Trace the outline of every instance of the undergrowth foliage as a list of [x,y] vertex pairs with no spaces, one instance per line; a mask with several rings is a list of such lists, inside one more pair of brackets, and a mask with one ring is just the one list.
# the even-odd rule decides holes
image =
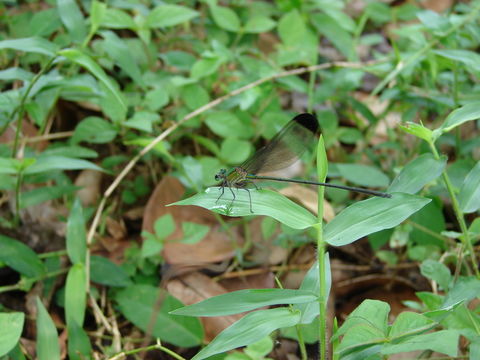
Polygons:
[[[480,339],[478,242],[480,238],[480,91],[478,86],[480,71],[480,1],[458,2],[436,12],[413,1],[398,2],[370,1],[358,8],[348,1],[149,1],[109,2],[73,0],[19,2],[12,0],[0,4],[0,272],[0,357],[51,359],[111,358],[159,350],[170,358],[264,359],[275,355],[272,337],[295,339],[301,359],[385,359],[391,354],[416,351],[424,356],[435,355],[480,359]],[[169,264],[165,251],[173,235],[187,249],[211,238],[213,228],[233,242],[244,236],[232,249],[231,268],[262,267],[248,259],[255,218],[262,214],[261,235],[289,251],[314,244],[318,253],[298,289],[284,289],[280,277],[275,288],[237,290],[188,305],[168,292]],[[253,153],[254,143],[265,144],[292,116],[305,111],[316,113],[322,131],[314,157],[305,158],[304,178],[385,190],[392,198],[366,198],[333,189],[319,189],[318,194],[300,195],[295,202],[275,190],[236,191],[233,203],[228,190],[219,201],[213,178],[219,169],[239,165]],[[391,314],[391,303],[367,298],[343,319],[335,318],[329,332],[327,302],[335,288],[332,259],[345,248],[367,243],[374,263],[397,274],[402,269],[413,269],[416,300],[405,299],[403,312]],[[151,227],[141,226],[137,210],[144,205],[157,182],[172,177],[178,180],[163,193],[184,195],[163,204]],[[211,334],[200,319],[249,312],[206,343]],[[215,224],[198,221],[186,204],[210,210]],[[138,341],[138,329],[142,331],[143,344]],[[229,351],[243,347],[243,353]]]

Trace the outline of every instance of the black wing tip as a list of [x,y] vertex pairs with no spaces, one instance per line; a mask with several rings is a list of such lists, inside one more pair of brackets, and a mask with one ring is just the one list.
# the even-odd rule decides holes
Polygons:
[[313,133],[317,133],[319,125],[318,122],[317,118],[312,114],[308,113],[303,113],[296,116],[295,116],[293,120],[300,124],[304,127],[311,131]]

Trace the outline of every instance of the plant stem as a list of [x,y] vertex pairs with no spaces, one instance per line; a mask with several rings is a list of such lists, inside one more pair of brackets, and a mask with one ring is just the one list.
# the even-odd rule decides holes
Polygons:
[[[480,275],[477,262],[465,220],[454,191],[454,189],[446,170],[443,170],[442,176],[451,199],[453,208],[457,221],[459,224],[463,236],[460,238],[462,242],[462,247],[466,248],[470,255],[470,257],[475,274],[477,278],[480,278]],[[440,157],[436,148],[433,142],[428,142],[435,159],[439,160]],[[457,278],[462,262],[461,259],[459,259],[455,273]]]
[[25,103],[31,90],[35,84],[41,77],[50,67],[56,58],[54,57],[48,61],[46,65],[41,69],[39,73],[34,76],[24,93],[17,108],[13,111],[10,117],[12,120],[16,113],[18,113],[17,119],[18,119],[17,123],[16,132],[14,143],[12,151],[12,157],[15,158],[16,156],[20,134],[22,130],[23,118]]
[[[318,208],[317,223],[315,227],[317,231],[317,255],[319,267],[319,340],[319,352],[320,354],[319,359],[326,360],[328,351],[327,346],[327,305],[326,282],[325,255],[325,250],[326,246],[323,235],[323,223],[324,195],[325,187],[318,187]],[[327,172],[327,167],[328,165],[323,138],[321,135],[317,149],[317,171],[319,181],[325,181]]]

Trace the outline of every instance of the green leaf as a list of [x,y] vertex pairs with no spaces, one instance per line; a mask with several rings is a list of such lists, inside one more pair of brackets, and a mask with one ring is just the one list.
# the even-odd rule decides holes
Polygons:
[[108,76],[103,69],[99,66],[97,62],[87,55],[79,50],[75,49],[65,49],[58,52],[62,56],[79,65],[87,70],[97,78],[105,87],[110,93],[115,100],[117,105],[122,109],[120,110],[126,111],[127,107],[122,95],[113,79]]
[[355,203],[341,212],[329,223],[325,227],[325,241],[332,245],[337,246],[346,245],[360,238],[381,230],[391,228],[399,224],[411,215],[422,208],[432,200],[410,194],[394,193],[391,198],[372,198]]
[[225,59],[220,57],[211,57],[209,58],[202,58],[196,61],[193,65],[190,70],[190,76],[195,79],[200,79],[215,73],[218,69],[225,61]]
[[433,141],[433,134],[431,130],[425,127],[421,124],[417,124],[412,122],[406,122],[406,124],[404,125],[400,125],[400,128],[404,131],[424,140],[428,142],[428,143],[432,143]]
[[444,122],[439,129],[443,132],[448,132],[454,128],[468,121],[475,120],[480,118],[480,102],[472,102],[454,110],[448,115]]
[[448,291],[451,278],[451,274],[449,269],[443,264],[437,261],[432,260],[427,258],[421,265],[421,274],[426,277],[435,281],[439,284],[444,291]]
[[21,242],[6,236],[0,234],[0,261],[27,277],[38,277],[44,274],[45,270],[43,263],[40,260],[35,252],[27,246]]
[[198,319],[194,318],[173,316],[168,313],[182,306],[181,302],[168,294],[165,290],[149,285],[133,285],[121,290],[116,294],[115,299],[119,305],[119,309],[126,318],[144,331],[148,329],[155,311],[155,305],[161,296],[162,300],[161,306],[152,330],[152,335],[161,339],[161,340],[177,346],[186,347],[198,346],[202,343],[203,335],[201,324]]
[[61,156],[42,156],[37,159],[37,161],[27,168],[25,169],[24,174],[35,174],[57,170],[75,170],[90,169],[100,171],[104,170],[91,162],[85,160],[79,159],[69,158]]
[[274,28],[276,24],[273,20],[268,17],[261,15],[253,15],[253,16],[249,18],[244,27],[244,32],[247,33],[260,33],[269,31]]
[[90,32],[91,34],[95,34],[98,29],[101,25],[104,15],[107,9],[106,4],[96,0],[91,1],[90,14],[90,28],[91,26]]
[[292,46],[296,46],[302,43],[306,34],[307,30],[306,26],[302,17],[297,10],[294,10],[284,15],[283,15],[278,24],[278,32],[281,39],[284,44]]
[[472,51],[460,49],[446,49],[442,50],[434,50],[433,52],[438,55],[442,56],[449,59],[461,62],[466,65],[466,68],[468,71],[476,73],[478,75],[480,72],[480,55]]
[[223,196],[216,202],[222,192],[220,187],[210,187],[203,192],[195,195],[189,198],[169,205],[193,205],[202,207],[223,215],[230,216],[266,215],[272,217],[290,227],[297,229],[304,229],[314,225],[317,221],[316,217],[309,212],[304,208],[291,201],[282,195],[272,191],[266,190],[249,190],[251,197],[251,202],[253,210],[253,215],[250,211],[250,200],[248,193],[245,189],[231,189],[235,194],[235,199],[232,203],[233,198],[229,188],[225,188]]
[[58,49],[57,45],[43,38],[37,37],[29,37],[31,38],[13,39],[0,41],[0,50],[7,49],[12,49],[25,52],[37,53],[49,56],[50,57],[54,57]]
[[251,152],[252,147],[250,142],[244,140],[240,140],[233,136],[229,136],[224,139],[221,145],[220,156],[226,163],[231,164],[237,164],[242,163],[247,159]]
[[434,158],[432,154],[426,153],[416,158],[410,162],[404,167],[396,178],[392,182],[388,189],[388,192],[402,192],[411,194],[415,194],[424,186],[439,177],[446,166],[447,159],[446,157],[442,157],[438,160]]
[[216,111],[209,114],[205,120],[205,122],[210,129],[217,135],[226,138],[234,136],[239,137],[244,139],[248,139],[252,134],[251,128],[246,126],[234,113],[227,111]]
[[443,353],[449,356],[456,357],[458,353],[458,348],[459,332],[455,330],[441,330],[432,333],[417,335],[410,337],[398,344],[385,344],[381,351],[384,355],[404,352],[408,352],[420,350],[431,350],[435,352]]
[[58,334],[54,323],[45,307],[39,297],[36,297],[37,316],[36,323],[37,336],[36,347],[36,355],[39,360],[53,360],[60,359],[60,350]]
[[241,26],[240,20],[236,13],[232,10],[230,8],[218,6],[215,4],[210,4],[210,11],[214,21],[216,25],[225,30],[233,32],[237,32],[240,30]]
[[67,324],[68,336],[68,350],[69,360],[79,360],[92,359],[93,357],[91,356],[92,350],[89,338],[87,334],[84,329],[75,322],[77,321],[72,321]]
[[43,202],[51,200],[67,195],[71,194],[77,190],[82,188],[77,186],[71,185],[59,185],[57,186],[49,186],[37,188],[30,191],[21,193],[20,198],[20,208],[22,209],[27,208],[31,206],[37,205]]
[[196,316],[222,316],[240,313],[260,308],[266,306],[284,304],[298,304],[312,302],[317,300],[317,296],[310,291],[295,290],[287,289],[251,289],[235,291],[212,297],[192,305],[180,308],[170,313],[175,315]]
[[206,104],[210,101],[210,95],[201,85],[197,84],[192,84],[182,87],[180,94],[182,99],[190,110],[195,110]]
[[113,287],[125,287],[131,285],[132,283],[128,275],[123,268],[115,264],[108,259],[104,257],[100,256],[92,255],[90,259],[90,264],[91,280],[96,283]]
[[182,243],[189,244],[195,244],[199,242],[206,236],[210,229],[210,227],[205,225],[198,224],[193,222],[188,222],[184,221],[182,224],[183,237],[181,240]]
[[223,331],[209,344],[193,357],[192,360],[197,360],[204,359],[210,356],[244,346],[255,343],[261,338],[280,328],[293,326],[299,323],[300,316],[299,312],[292,311],[287,308],[274,308],[276,309],[262,310],[251,312]]
[[84,141],[90,143],[99,143],[97,144],[107,143],[111,142],[116,136],[117,132],[114,126],[109,122],[99,117],[93,116],[89,116],[80,121],[76,127],[72,139],[73,143],[78,143]]
[[33,78],[34,74],[21,68],[17,67],[13,67],[0,71],[0,80],[8,81],[15,80],[29,81]]
[[469,277],[460,277],[453,287],[448,293],[445,298],[442,308],[454,305],[462,301],[467,303],[471,300],[477,297],[480,293],[480,280],[475,278],[474,276]]
[[389,182],[389,178],[385,174],[375,167],[366,165],[358,164],[343,164],[337,163],[335,165],[342,177],[355,184],[370,187],[384,187],[388,186]]
[[86,234],[85,221],[81,204],[79,199],[76,198],[73,204],[67,223],[66,243],[67,253],[70,259],[73,264],[80,263],[85,264],[87,247],[86,242]]
[[171,214],[167,214],[160,217],[156,220],[154,224],[155,234],[159,237],[163,239],[164,239],[171,235],[175,230],[176,225]]
[[84,321],[86,308],[87,285],[86,282],[86,273],[84,264],[80,263],[75,263],[70,269],[68,273],[65,288],[65,315],[67,327],[70,327],[72,323],[74,323],[81,327]]
[[389,338],[394,341],[402,338],[402,337],[415,335],[430,330],[438,324],[436,322],[424,316],[424,315],[412,312],[403,312],[398,315],[393,324],[390,328],[389,333]]
[[126,44],[125,40],[119,37],[113,31],[102,31],[101,35],[105,40],[103,49],[106,51],[112,61],[120,67],[128,76],[134,80],[135,84],[145,89],[145,83],[142,77],[141,71],[130,48]]
[[477,163],[468,174],[465,178],[458,197],[459,203],[461,208],[464,213],[471,213],[477,211],[480,207],[480,162]]
[[137,27],[136,23],[133,20],[131,16],[122,10],[115,8],[107,8],[102,18],[101,25],[106,28],[121,29],[130,29],[135,30]]
[[348,60],[353,61],[358,61],[356,45],[351,35],[344,29],[342,27],[340,23],[328,15],[324,13],[317,13],[311,16],[314,25],[318,32],[326,37]]
[[12,312],[10,313],[0,313],[0,357],[6,355],[9,351],[13,349],[20,339],[22,333],[24,322],[25,315],[21,312]]
[[146,21],[146,25],[150,28],[168,27],[177,25],[188,21],[195,17],[199,16],[198,12],[183,6],[167,4],[163,4],[156,7],[151,11],[147,17]]
[[87,28],[85,24],[85,20],[82,13],[75,0],[57,0],[57,6],[58,12],[63,23],[67,29],[73,41],[80,43],[84,40],[87,34]]

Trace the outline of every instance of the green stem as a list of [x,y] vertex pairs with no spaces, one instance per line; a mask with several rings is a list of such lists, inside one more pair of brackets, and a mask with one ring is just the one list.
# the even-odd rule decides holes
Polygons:
[[34,76],[23,95],[18,106],[12,113],[10,117],[12,120],[18,112],[17,120],[18,118],[16,132],[13,149],[12,150],[12,157],[15,158],[16,156],[19,141],[20,137],[20,133],[22,129],[24,109],[25,107],[25,103],[31,90],[35,84],[40,78],[50,67],[56,58],[54,57],[48,61],[46,65],[41,69],[39,73]]
[[[457,221],[459,224],[461,231],[463,235],[460,239],[461,239],[463,247],[466,248],[470,255],[470,257],[475,274],[477,278],[480,278],[480,275],[478,267],[478,263],[476,259],[473,247],[471,241],[467,226],[465,222],[464,216],[461,210],[457,199],[455,194],[454,189],[446,170],[443,170],[442,176],[451,199],[453,208]],[[433,142],[428,142],[434,156],[437,160],[441,159]],[[456,274],[458,274],[461,264],[461,258],[457,264]],[[462,250],[461,257],[463,253]]]
[[[326,283],[325,254],[326,244],[323,235],[323,221],[324,195],[325,187],[318,187],[318,206],[317,223],[315,227],[317,231],[317,251],[319,278],[319,351],[321,360],[326,360],[328,351],[327,346],[327,304]],[[325,181],[328,170],[327,169],[328,165],[323,138],[324,137],[320,137],[317,149],[317,171],[319,181]]]

